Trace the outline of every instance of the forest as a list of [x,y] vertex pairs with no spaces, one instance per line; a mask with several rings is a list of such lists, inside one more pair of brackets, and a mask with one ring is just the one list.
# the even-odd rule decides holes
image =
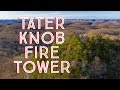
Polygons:
[[[50,69],[48,69],[48,73],[38,74],[40,73],[36,70],[31,74],[27,74],[21,70],[20,74],[16,73],[16,66],[14,63],[15,59],[16,60],[24,62],[28,60],[30,60],[35,63],[38,63],[35,61],[41,61],[45,60],[49,61],[55,59],[47,58],[48,59],[42,58],[43,59],[38,58],[34,58],[34,56],[32,53],[28,58],[24,59],[24,46],[26,45],[22,44],[20,45],[18,42],[18,35],[21,30],[21,26],[19,22],[16,22],[8,21],[4,23],[2,21],[0,24],[0,67],[1,65],[0,72],[0,78],[17,79],[29,79],[27,78],[34,79],[119,79],[120,77],[120,20],[118,19],[114,20],[110,19],[112,20],[81,20],[83,21],[75,20],[66,20],[64,25],[65,29],[61,30],[61,29],[56,30],[64,32],[65,38],[65,40],[63,44],[58,45],[59,47],[57,55],[59,56],[59,61],[69,61],[71,66],[70,67],[70,73],[57,73],[53,74],[50,73]],[[53,46],[57,44],[53,42],[49,45],[45,45],[47,46],[49,50],[51,45]],[[42,26],[40,31],[41,33],[45,32],[49,30],[44,30],[43,26]],[[29,30],[34,33],[35,33],[40,30]],[[44,44],[41,40],[38,45],[44,45]],[[31,70],[31,66],[28,65],[27,68]],[[54,32],[55,34],[55,30],[50,30],[53,34]],[[55,70],[59,70],[59,65],[58,66]],[[35,46],[37,44],[33,43],[34,47]],[[47,40],[50,37],[46,37]],[[23,32],[24,32],[28,30],[24,30]],[[21,64],[20,67],[22,66]]]

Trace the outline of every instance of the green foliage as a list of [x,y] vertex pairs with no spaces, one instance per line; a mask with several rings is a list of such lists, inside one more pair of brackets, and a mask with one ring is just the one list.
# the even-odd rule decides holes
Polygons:
[[[92,61],[93,63],[95,57],[99,57],[100,58],[100,62],[105,63],[107,66],[107,71],[103,74],[105,75],[95,75],[100,78],[100,77],[113,78],[118,78],[120,75],[120,74],[116,67],[115,69],[113,66],[114,66],[113,60],[117,58],[116,57],[120,55],[120,41],[118,40],[111,40],[109,36],[105,36],[100,34],[97,34],[91,37],[86,37],[80,38],[78,35],[74,34],[66,37],[65,42],[62,44],[58,45],[55,43],[52,44],[52,46],[59,46],[59,53],[55,54],[58,55],[60,57],[59,61],[64,60],[66,60],[70,62],[70,64],[73,60],[73,62],[77,62],[73,65],[71,64],[70,70],[71,72],[70,74],[64,73],[65,74],[58,73],[60,74],[51,74],[50,71],[48,73],[44,74],[38,74],[38,72],[35,72],[34,74],[34,78],[83,78],[90,77],[88,78],[93,78],[95,77],[91,76],[90,71],[91,66],[90,65]],[[36,61],[34,58],[33,61]],[[96,70],[98,69],[96,68],[95,68]],[[48,60],[50,60],[49,58]]]
[[76,35],[71,36],[67,37],[64,43],[59,46],[59,50],[60,58],[64,60],[73,61],[71,60],[75,61],[79,61],[80,57],[80,52],[82,48],[81,49],[82,45],[82,44],[79,37]]
[[107,64],[107,70],[106,74],[107,78],[115,78],[114,72],[115,68],[113,67],[114,65],[113,61],[115,62],[119,62],[116,60],[117,61],[113,60],[118,56],[120,55],[120,41],[116,40],[112,40],[108,38],[110,37],[104,38],[104,36],[102,35],[97,35],[93,37],[89,40],[89,44],[88,48],[91,53],[89,54],[92,55],[92,58],[88,60],[91,61],[92,61],[95,56],[99,57],[101,60],[103,62]]

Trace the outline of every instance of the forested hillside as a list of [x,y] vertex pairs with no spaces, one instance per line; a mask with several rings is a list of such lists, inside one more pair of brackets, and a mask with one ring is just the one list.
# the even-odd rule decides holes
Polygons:
[[[99,78],[98,79],[102,78],[109,79],[113,79],[120,78],[120,21],[118,20],[99,21],[74,21],[70,20],[72,21],[66,21],[65,25],[65,29],[63,31],[65,34],[65,40],[64,44],[60,45],[59,52],[60,60],[66,60],[70,61],[71,65],[71,69],[70,67],[71,73],[69,74],[52,74],[48,73],[43,75],[36,72],[33,74],[26,74],[22,71],[19,75],[14,71],[16,70],[15,66],[13,62],[15,60],[21,60],[25,61],[24,56],[24,45],[19,45],[18,42],[18,32],[21,31],[21,24],[18,22],[14,21],[0,22],[0,72],[0,78],[69,78],[90,79],[88,78],[93,79]],[[28,59],[30,59],[34,61],[36,60],[32,56]],[[35,33],[39,30],[30,30]],[[40,32],[44,32],[43,28]],[[55,44],[54,42],[53,45]]]

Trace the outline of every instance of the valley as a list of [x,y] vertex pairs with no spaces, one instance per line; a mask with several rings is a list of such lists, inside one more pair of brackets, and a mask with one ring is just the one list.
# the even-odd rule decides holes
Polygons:
[[[62,30],[65,34],[65,39],[69,36],[74,34],[79,36],[79,38],[85,42],[84,40],[88,41],[84,38],[86,37],[90,38],[96,34],[103,35],[105,39],[106,38],[111,38],[109,39],[114,41],[110,44],[111,41],[110,41],[105,44],[101,44],[104,45],[106,46],[104,47],[109,47],[109,50],[112,50],[107,52],[117,55],[116,57],[110,57],[114,60],[117,60],[117,62],[114,61],[114,63],[118,63],[113,65],[116,67],[118,67],[112,70],[117,72],[115,73],[116,77],[120,76],[119,71],[119,56],[120,56],[118,52],[119,50],[120,31],[120,19],[65,19],[63,27],[66,28]],[[23,33],[28,31],[28,29],[24,28],[26,29],[22,30],[21,21],[19,20],[0,20],[0,68],[0,78],[33,78],[32,76],[28,77],[26,76],[29,76],[22,72],[23,76],[18,77],[20,76],[17,74],[16,73],[16,67],[13,62],[13,61],[18,60],[20,60],[24,62],[26,61],[25,57],[24,59],[24,50],[25,44],[19,44],[18,39],[19,32],[22,31]],[[97,56],[98,55],[100,54],[97,51],[99,44],[97,44],[97,40],[94,44],[94,42],[90,42],[93,44],[92,48],[89,52],[85,51],[83,54],[87,52],[87,54],[86,56],[90,57],[88,58],[90,59],[94,57],[94,59],[99,61],[100,60],[105,58],[101,56],[101,58]],[[93,62],[89,64],[90,69],[89,72],[90,73],[95,73],[95,78],[97,77],[96,74],[96,72],[98,76],[102,77],[102,74],[104,77],[104,72],[100,73],[99,69],[92,69],[100,66],[102,66],[99,68],[106,68],[106,64],[103,63],[95,67],[94,63],[96,63],[97,62]],[[39,34],[46,32],[46,31],[54,33],[56,32],[56,30],[52,29],[45,30],[44,27],[45,27],[44,24],[41,24],[41,29],[34,29],[36,30],[30,29],[29,31],[33,33],[34,34],[37,32],[39,32]],[[72,50],[70,45],[67,45],[67,47],[61,49],[64,51],[65,49],[71,56],[70,55],[69,58],[75,53],[72,52],[72,55],[71,52]],[[44,45],[44,43],[40,40],[38,44],[36,39],[36,43],[32,43],[32,45],[36,46]],[[92,50],[96,50],[95,53],[97,52],[96,56],[95,57],[93,52],[92,54]],[[74,41],[73,43],[69,42],[66,43],[70,43],[77,47],[77,45],[78,43],[74,45]],[[44,38],[47,40],[49,40],[50,37],[48,36]],[[82,67],[81,62],[76,64],[75,66],[77,66],[79,64],[80,64]],[[27,59],[28,60],[34,57],[30,56],[31,57]],[[119,42],[116,44],[112,43],[114,42]],[[46,47],[49,47],[51,45],[46,45]],[[113,46],[116,45],[115,48],[110,47]],[[66,54],[64,53],[61,55],[65,56]],[[59,28],[57,31],[62,31]],[[30,45],[30,43],[28,43],[25,45]],[[107,69],[102,69],[102,71],[103,71]],[[104,57],[104,54],[101,50],[102,53]],[[77,56],[72,59],[79,57]],[[26,20],[25,22],[27,23],[28,21]],[[75,41],[75,40],[70,39],[70,40]],[[98,61],[96,65],[99,64]],[[94,45],[97,45],[96,48]],[[25,38],[28,39],[28,37]],[[77,52],[77,50],[74,51]],[[64,59],[67,59],[68,57],[66,58]],[[28,23],[26,26],[27,27]],[[100,49],[102,48],[101,46]],[[78,78],[77,75],[76,77]],[[102,40],[104,40],[103,38]],[[73,63],[75,63],[74,61]],[[110,45],[112,46],[109,46]],[[99,74],[101,75],[98,75]],[[79,76],[80,78],[80,75]]]

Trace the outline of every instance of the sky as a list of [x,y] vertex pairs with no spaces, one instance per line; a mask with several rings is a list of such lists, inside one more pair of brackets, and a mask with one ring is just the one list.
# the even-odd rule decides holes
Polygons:
[[0,19],[18,19],[18,17],[62,17],[66,19],[120,19],[120,11],[0,11]]

